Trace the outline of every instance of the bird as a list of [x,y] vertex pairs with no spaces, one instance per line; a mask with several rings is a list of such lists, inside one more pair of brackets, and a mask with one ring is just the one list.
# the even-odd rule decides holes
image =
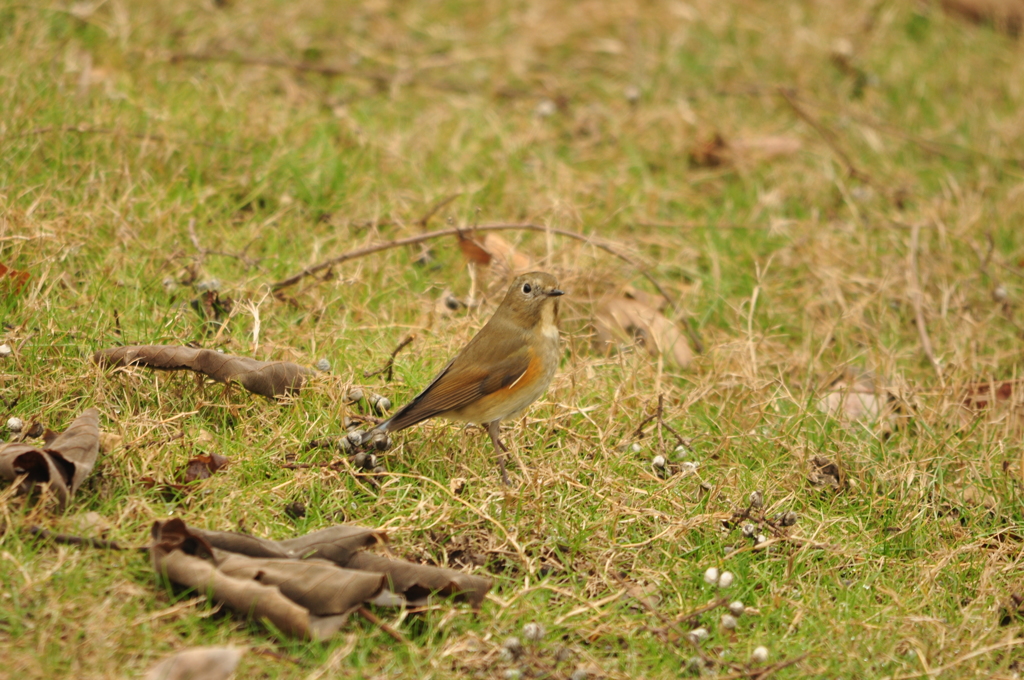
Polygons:
[[510,484],[506,469],[507,448],[499,438],[500,421],[519,416],[546,391],[558,368],[560,357],[558,319],[560,297],[564,294],[554,276],[545,272],[531,272],[520,275],[513,281],[501,303],[485,325],[421,392],[388,419],[365,434],[364,443],[379,432],[397,432],[433,417],[440,417],[484,426],[498,455],[500,473],[504,484]]

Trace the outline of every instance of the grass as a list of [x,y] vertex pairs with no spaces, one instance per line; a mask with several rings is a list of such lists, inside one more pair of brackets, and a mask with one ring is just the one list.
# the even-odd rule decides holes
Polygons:
[[[989,27],[963,23],[924,3],[535,3],[117,2],[39,7],[1,1],[0,70],[0,263],[32,274],[21,294],[0,296],[0,340],[15,350],[0,362],[0,413],[62,429],[85,407],[98,406],[109,441],[95,472],[64,513],[0,490],[0,648],[9,677],[138,677],[157,660],[188,646],[226,643],[250,648],[237,677],[497,677],[518,668],[525,677],[677,677],[695,670],[696,649],[674,637],[667,620],[712,631],[702,648],[724,678],[763,644],[774,661],[798,660],[773,677],[1017,677],[1024,662],[1020,621],[1003,610],[1020,591],[1023,449],[1013,408],[965,418],[958,406],[965,384],[1020,375],[1024,246],[1023,47]],[[455,193],[429,225],[524,221],[599,235],[646,262],[707,347],[685,370],[652,360],[642,349],[605,356],[590,348],[591,319],[601,297],[629,285],[651,290],[638,271],[579,241],[522,232],[504,235],[565,286],[563,365],[547,395],[507,435],[527,469],[515,491],[502,489],[486,436],[444,422],[426,423],[399,435],[379,489],[332,468],[284,469],[285,460],[328,461],[304,443],[343,431],[346,391],[356,385],[404,404],[487,319],[503,282],[482,283],[482,304],[443,315],[436,304],[446,289],[465,299],[472,283],[454,241],[389,251],[352,261],[272,297],[268,285],[341,251],[418,232],[417,219]],[[142,546],[153,520],[176,515],[197,526],[286,538],[340,521],[387,528],[399,556],[490,574],[496,584],[480,615],[445,603],[404,621],[381,611],[412,643],[406,648],[359,620],[327,644],[288,640],[158,585],[145,554],[84,549],[34,540],[24,527],[94,535],[81,518],[98,512],[114,541]],[[119,344],[191,343],[256,357],[333,365],[299,396],[282,405],[168,373],[99,371],[88,359],[94,350]],[[815,407],[831,378],[846,366],[868,370],[905,405],[902,424],[840,423]],[[767,513],[799,512],[793,538],[760,550],[724,524],[755,489],[764,491]],[[730,142],[782,135],[800,141],[799,152],[699,168],[688,155],[717,132]],[[142,477],[171,480],[192,454],[214,450],[234,461],[190,494],[170,496],[139,483]],[[731,634],[718,628],[719,611],[686,617],[717,595],[701,576],[712,565],[737,574],[728,595],[756,608]],[[910,277],[911,225],[919,225],[918,271],[927,330],[943,369],[941,380],[921,349]],[[237,304],[224,327],[212,326],[191,307],[199,285],[213,280]],[[265,65],[173,59],[180,54],[232,55],[349,69],[343,77]],[[501,641],[536,620],[548,633],[516,663],[500,658]],[[672,435],[634,436],[664,394],[666,423],[692,441],[692,452],[676,453]],[[840,462],[847,483],[836,493],[807,482],[815,454]],[[411,330],[418,338],[397,358],[394,381],[366,377]],[[650,467],[657,454],[699,466],[662,479]],[[788,87],[827,139],[776,93]],[[292,501],[307,506],[304,519],[283,512]],[[448,491],[453,477],[467,480],[461,496]],[[655,594],[653,612],[637,598]]]

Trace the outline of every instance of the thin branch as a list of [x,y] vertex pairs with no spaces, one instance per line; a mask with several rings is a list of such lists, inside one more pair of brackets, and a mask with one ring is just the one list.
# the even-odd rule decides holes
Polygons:
[[355,611],[372,624],[377,626],[384,632],[398,642],[404,644],[408,644],[408,640],[398,631],[383,621],[372,612],[366,606],[361,606]]
[[[387,250],[408,245],[413,245],[434,239],[457,235],[467,230],[459,228],[448,228],[360,248],[339,255],[307,268],[294,275],[271,284],[271,289],[274,293],[293,285],[307,277],[344,262]],[[495,224],[473,227],[473,232],[511,230],[532,231],[559,235],[586,243],[605,251],[632,266],[652,284],[673,309],[677,307],[673,299],[643,264],[618,250],[614,245],[603,240],[575,232],[534,224],[525,223],[521,224]],[[683,316],[682,321],[697,353],[703,353],[703,345],[687,318]]]
[[122,546],[116,542],[102,539],[62,534],[57,534],[37,525],[32,525],[26,529],[32,535],[51,540],[56,543],[60,544],[84,546],[102,549],[117,550],[135,550],[144,551],[150,549],[147,547],[129,548]]
[[391,353],[389,359],[383,367],[375,371],[364,371],[364,377],[367,378],[373,377],[382,373],[386,373],[386,383],[392,380],[394,362],[397,355],[401,350],[413,342],[416,337],[416,333],[411,333],[405,337]]
[[419,219],[415,222],[422,228],[425,229],[430,219],[439,211],[462,195],[462,192],[457,192],[437,202]]
[[913,224],[911,232],[908,274],[911,289],[910,295],[915,314],[915,320],[923,352],[933,367],[941,383],[944,383],[941,365],[935,355],[930,338],[928,334],[923,306],[923,294],[920,283],[918,259],[918,251],[920,228],[920,224]]
[[381,87],[387,86],[393,75],[380,71],[374,72],[339,66],[332,66],[279,59],[222,54],[206,53],[178,53],[170,56],[170,62],[175,63],[187,61],[212,62],[223,62],[242,65],[265,66],[275,68],[284,68],[302,72],[311,72],[330,77],[347,76],[362,78],[369,80]]
[[874,186],[874,182],[870,176],[859,169],[841,147],[834,133],[818,121],[799,105],[793,93],[785,88],[779,88],[777,91],[798,117],[802,119],[818,133],[846,168],[848,174],[852,177]]

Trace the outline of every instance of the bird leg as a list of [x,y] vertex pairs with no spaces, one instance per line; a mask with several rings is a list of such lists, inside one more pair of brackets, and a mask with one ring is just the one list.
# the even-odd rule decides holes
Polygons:
[[499,425],[501,420],[495,420],[486,424],[486,428],[496,452],[498,453],[499,465],[503,483],[507,486],[511,486],[506,470],[506,460],[508,450],[500,440],[499,436],[500,432]]

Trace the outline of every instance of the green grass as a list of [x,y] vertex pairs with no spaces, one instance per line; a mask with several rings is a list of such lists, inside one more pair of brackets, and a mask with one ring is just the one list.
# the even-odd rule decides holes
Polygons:
[[[760,644],[778,661],[800,659],[772,677],[1017,677],[1024,662],[1020,620],[1003,612],[1019,589],[1024,465],[1019,406],[971,417],[957,410],[965,384],[1021,374],[1024,188],[1021,43],[915,3],[483,3],[161,2],[39,7],[0,1],[0,50],[0,108],[0,263],[32,274],[21,294],[0,294],[0,340],[15,350],[0,362],[0,424],[13,415],[61,430],[88,405],[100,408],[104,432],[116,435],[65,513],[0,490],[0,677],[139,677],[160,658],[188,646],[226,643],[250,648],[237,677],[498,677],[517,667],[525,677],[669,678],[692,672],[696,651],[671,628],[709,627],[702,651],[725,677]],[[398,435],[379,488],[332,468],[285,469],[285,461],[330,461],[333,452],[305,449],[309,440],[342,433],[351,386],[386,394],[397,407],[413,395],[487,319],[504,283],[480,277],[477,306],[442,315],[436,303],[446,289],[466,299],[471,276],[453,239],[389,251],[350,261],[273,296],[269,284],[343,251],[420,232],[417,219],[455,193],[427,226],[527,221],[602,236],[646,263],[702,337],[707,350],[686,369],[656,363],[643,350],[604,356],[590,348],[591,321],[602,297],[628,285],[652,290],[638,271],[590,245],[529,232],[503,234],[565,287],[563,366],[546,396],[506,436],[527,468],[515,490],[502,489],[488,439],[478,430],[430,421]],[[447,602],[406,619],[380,610],[411,642],[405,647],[359,619],[326,644],[290,640],[160,586],[145,554],[57,545],[30,537],[29,524],[78,535],[86,512],[102,515],[111,540],[143,546],[153,521],[175,515],[196,526],[284,539],[341,521],[388,529],[397,555],[490,575],[496,585],[479,615]],[[94,350],[120,344],[191,343],[254,357],[333,365],[297,397],[281,404],[170,373],[100,371],[88,360]],[[869,370],[904,406],[900,425],[840,423],[815,406],[830,379],[846,366]],[[786,539],[759,551],[727,521],[754,490],[764,490],[767,515],[793,510],[801,517]],[[698,168],[689,152],[718,133],[729,142],[780,135],[800,140],[799,152]],[[717,595],[701,578],[710,565],[736,573],[729,595],[755,608],[731,635],[719,628],[720,610],[686,618]],[[194,454],[213,450],[234,462],[186,495],[144,486],[143,476],[169,482]],[[944,370],[941,381],[921,349],[908,270],[912,224],[921,224],[918,260],[927,330]],[[171,59],[179,53],[222,54],[348,68],[356,75],[332,76],[262,65]],[[236,306],[224,327],[207,323],[189,304],[215,278]],[[501,660],[501,643],[531,621],[544,622],[548,635],[518,662]],[[847,483],[836,493],[807,482],[816,454],[840,462]],[[681,455],[667,430],[634,436],[664,394],[666,423],[693,442]],[[367,377],[409,331],[418,336],[396,361],[394,381]],[[650,466],[658,453],[699,466],[661,479]],[[775,92],[785,86],[834,141],[827,142]],[[859,81],[831,58],[841,40],[849,41]],[[625,593],[626,586],[657,594],[653,613]],[[838,149],[870,180],[851,178]],[[283,511],[293,501],[308,508],[299,520]],[[448,490],[456,477],[467,480],[458,498]]]

